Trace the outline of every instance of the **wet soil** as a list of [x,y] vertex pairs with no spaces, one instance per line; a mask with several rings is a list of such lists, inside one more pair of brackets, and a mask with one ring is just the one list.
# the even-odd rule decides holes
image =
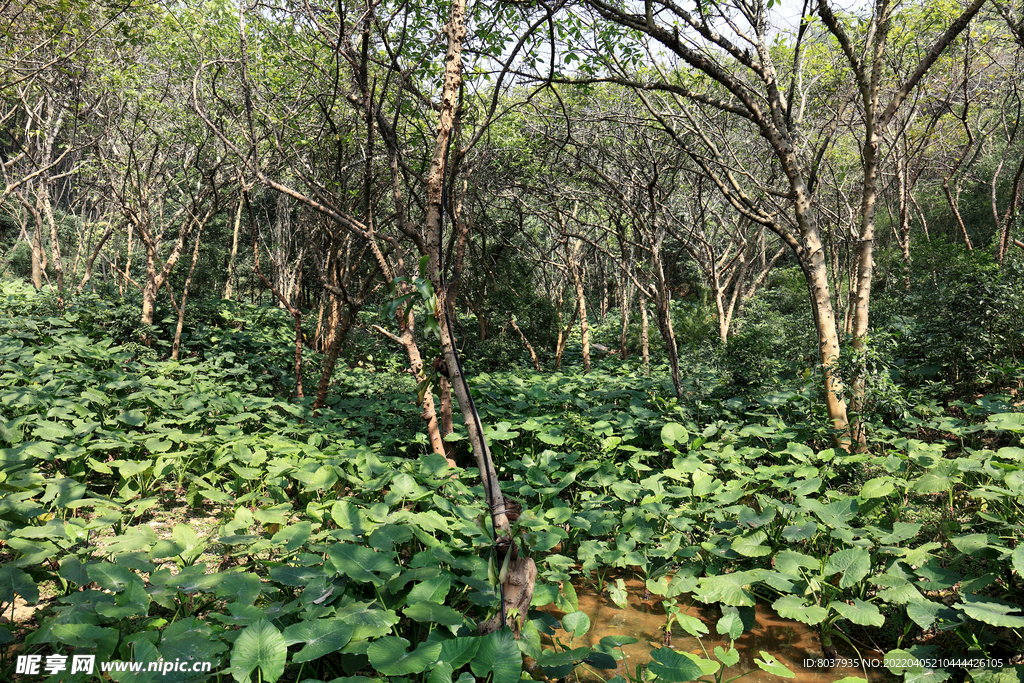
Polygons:
[[[818,630],[794,620],[780,618],[770,607],[757,604],[756,609],[756,626],[734,642],[741,659],[736,665],[725,670],[722,681],[752,671],[741,679],[744,683],[777,683],[782,679],[762,671],[754,662],[763,650],[772,655],[796,674],[796,683],[832,683],[847,677],[867,678],[874,683],[897,681],[896,677],[883,667],[824,667],[818,662],[823,656]],[[605,594],[597,592],[592,584],[574,585],[579,601],[579,609],[587,614],[592,622],[590,632],[574,642],[574,646],[595,645],[605,636],[627,636],[639,639],[637,643],[621,648],[626,656],[615,671],[593,670],[581,665],[574,676],[580,681],[603,681],[617,674],[625,676],[627,671],[635,673],[636,665],[649,663],[651,649],[666,646],[664,627],[666,618],[661,596],[647,595],[642,578],[624,577],[627,589],[628,606],[620,610]],[[719,609],[679,596],[679,607],[687,606],[684,613],[702,619],[710,632],[699,640],[688,635],[676,625],[669,637],[672,649],[693,653],[712,660],[716,645],[728,650],[729,640],[717,634],[715,625],[720,615]],[[840,647],[838,657],[842,659],[882,659],[882,653],[862,648],[859,655],[851,650]],[[564,614],[551,606],[545,610],[560,618]],[[815,659],[811,666],[805,667],[804,662]]]

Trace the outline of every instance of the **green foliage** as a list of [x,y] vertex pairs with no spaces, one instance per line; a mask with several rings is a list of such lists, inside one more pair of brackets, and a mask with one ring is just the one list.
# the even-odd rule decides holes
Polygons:
[[742,319],[736,322],[737,330],[727,343],[722,358],[723,368],[730,373],[736,389],[753,394],[777,388],[780,381],[817,368],[816,344],[807,303],[807,292],[802,283],[802,276],[796,268],[774,272],[770,284],[746,305]]
[[[288,319],[261,308],[221,307],[194,357],[175,363],[139,358],[109,337],[103,319],[74,308],[57,315],[44,295],[7,286],[0,319],[0,541],[0,610],[8,612],[16,599],[37,605],[37,628],[0,631],[0,654],[16,639],[23,653],[75,648],[105,659],[209,659],[221,680],[323,680],[364,675],[448,682],[473,677],[509,683],[521,675],[521,653],[532,657],[549,677],[567,677],[575,667],[614,668],[628,637],[584,645],[595,615],[581,613],[574,585],[591,584],[621,605],[629,597],[609,573],[635,571],[666,604],[666,628],[704,637],[711,628],[690,611],[701,604],[715,610],[715,632],[735,641],[750,629],[753,604],[771,604],[780,615],[818,628],[825,644],[866,633],[895,652],[924,657],[915,641],[927,628],[948,631],[964,646],[942,655],[998,656],[1020,643],[1024,481],[1024,418],[1002,401],[961,405],[962,419],[917,405],[892,431],[875,435],[874,454],[853,455],[818,446],[814,426],[786,419],[806,396],[786,391],[704,408],[670,397],[663,377],[641,378],[629,364],[545,374],[516,371],[480,375],[472,380],[504,487],[524,508],[512,533],[539,561],[534,608],[552,605],[566,614],[560,621],[538,610],[520,616],[524,635],[518,642],[505,630],[480,638],[473,625],[493,612],[499,599],[487,557],[493,547],[476,472],[429,453],[419,426],[411,383],[388,385],[368,369],[338,370],[346,390],[317,415],[275,392],[271,362],[287,363]],[[699,655],[661,648],[635,679],[725,681],[724,671],[739,661],[734,646]],[[763,652],[753,665],[775,675],[788,675],[775,653]],[[184,500],[206,526],[167,517]],[[4,654],[0,674],[8,676],[14,663]],[[452,439],[457,447],[466,432],[458,422]],[[919,437],[949,433],[954,440]]]
[[901,380],[912,387],[938,380],[964,394],[1016,378],[1020,358],[1024,357],[1024,265],[1014,253],[1001,268],[996,264],[991,254],[981,250],[969,252],[959,246],[936,241],[919,245],[914,251],[909,290],[893,282],[879,296],[875,307],[876,325],[893,335],[892,356],[901,367]]

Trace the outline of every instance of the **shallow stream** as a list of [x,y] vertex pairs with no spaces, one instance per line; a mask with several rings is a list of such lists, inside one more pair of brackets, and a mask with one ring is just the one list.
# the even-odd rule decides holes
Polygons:
[[[574,646],[595,645],[605,636],[628,636],[639,639],[637,643],[622,648],[626,656],[615,670],[593,670],[584,665],[576,670],[578,681],[603,681],[617,674],[625,676],[627,671],[635,673],[636,665],[649,663],[651,649],[667,645],[664,630],[666,616],[660,596],[646,594],[643,579],[625,578],[629,601],[625,609],[620,609],[604,594],[597,592],[592,584],[574,585],[579,601],[579,610],[587,614],[592,622],[590,632],[573,642]],[[818,630],[794,620],[780,618],[770,607],[757,604],[756,609],[756,625],[734,642],[740,657],[739,662],[726,670],[723,681],[746,672],[753,672],[741,679],[743,683],[779,683],[782,679],[760,670],[754,662],[762,650],[772,655],[796,674],[795,683],[829,683],[853,676],[864,678],[865,672],[856,666],[824,668],[815,664],[805,668],[805,661],[823,658]],[[712,660],[715,645],[728,648],[728,638],[716,634],[715,625],[720,615],[718,609],[679,596],[679,606],[690,604],[684,613],[701,619],[708,626],[709,634],[698,640],[686,634],[678,625],[673,628],[670,645],[674,650],[690,652]],[[887,669],[875,666],[866,668],[868,680],[873,682],[896,681]],[[882,659],[882,654],[874,650],[859,648],[864,659]],[[839,658],[856,659],[857,653],[840,648]],[[564,615],[552,606],[548,610],[558,618]]]

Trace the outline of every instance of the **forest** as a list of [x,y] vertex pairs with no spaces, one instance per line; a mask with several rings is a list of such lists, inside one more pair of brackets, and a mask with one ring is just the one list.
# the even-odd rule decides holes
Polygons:
[[1024,7],[1019,0],[695,0],[421,0],[0,0],[0,681],[147,683],[516,683],[664,683],[798,680],[802,683],[1024,683],[1024,240],[1020,236],[1024,140]]

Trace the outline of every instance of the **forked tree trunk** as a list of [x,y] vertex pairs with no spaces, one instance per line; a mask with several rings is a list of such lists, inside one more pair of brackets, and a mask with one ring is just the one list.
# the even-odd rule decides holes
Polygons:
[[454,128],[455,115],[462,81],[462,48],[465,38],[466,0],[453,0],[450,22],[445,31],[448,41],[443,87],[434,153],[427,178],[426,249],[429,256],[428,269],[438,300],[439,325],[441,349],[466,425],[470,443],[483,481],[496,538],[495,549],[502,560],[507,555],[508,570],[502,583],[502,603],[499,614],[478,626],[482,634],[504,627],[509,613],[520,615],[509,625],[517,638],[530,607],[537,570],[533,559],[519,552],[518,540],[511,538],[509,522],[497,475],[467,383],[462,374],[452,333],[454,328],[448,316],[447,293],[442,284],[440,269],[440,252],[446,153]]
[[[419,348],[415,338],[415,319],[411,313],[406,317],[404,309],[399,309],[396,313],[396,318],[401,334],[396,335],[374,324],[373,329],[400,345],[408,356],[410,369],[418,384],[422,383],[427,377]],[[445,443],[442,436],[435,406],[433,394],[428,386],[423,395],[421,416],[426,426],[428,439],[433,452],[446,457]]]

